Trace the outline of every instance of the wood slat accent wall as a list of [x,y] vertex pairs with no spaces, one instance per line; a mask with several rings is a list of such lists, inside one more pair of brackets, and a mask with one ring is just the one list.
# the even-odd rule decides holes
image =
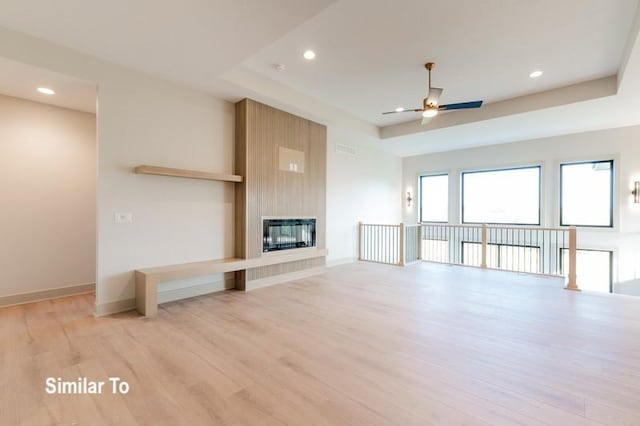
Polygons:
[[[322,125],[248,99],[236,103],[236,173],[244,177],[244,182],[236,185],[236,222],[235,226],[236,240],[235,257],[253,258],[262,256],[262,218],[268,216],[285,217],[316,217],[316,239],[318,248],[326,249],[326,127]],[[245,277],[248,281],[325,265],[323,258],[257,268],[248,270]],[[278,156],[280,147],[304,152],[305,164],[303,173],[279,170]]]
[[234,254],[236,258],[247,258],[245,239],[247,222],[246,221],[246,200],[247,194],[246,183],[247,161],[246,148],[247,142],[246,137],[247,135],[246,104],[243,108],[240,103],[236,104],[235,127],[235,172],[245,177],[243,183],[235,185],[234,224],[235,243]]

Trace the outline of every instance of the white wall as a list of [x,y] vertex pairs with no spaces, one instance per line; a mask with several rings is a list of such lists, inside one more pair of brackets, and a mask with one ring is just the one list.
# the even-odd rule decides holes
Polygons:
[[[329,265],[352,261],[357,258],[357,225],[359,221],[367,223],[383,223],[396,224],[400,222],[399,189],[401,185],[401,172],[402,162],[400,158],[372,148],[378,141],[362,133],[330,125],[327,133],[327,246],[329,253],[327,260]],[[344,145],[355,150],[354,155],[336,151],[336,145]]]
[[[142,163],[233,173],[233,105],[210,95],[188,89],[5,29],[0,28],[0,56],[98,83],[98,230],[96,314],[104,314],[132,308],[134,304],[134,270],[145,267],[233,256],[233,184],[132,174],[132,167]],[[397,198],[393,196],[400,183],[400,160],[364,147],[366,136],[329,126],[328,193],[328,249],[332,260],[355,257],[355,231],[358,220],[394,222],[399,219]],[[333,140],[343,143],[361,145],[356,159],[339,157],[332,152]],[[185,287],[222,279],[218,276],[165,285],[163,290],[179,291]],[[132,212],[135,220],[133,224],[113,224],[114,212]],[[168,300],[160,294],[160,300]]]
[[2,211],[0,225],[0,296],[6,296],[95,283],[96,208],[96,115],[0,95],[0,190]]
[[[228,257],[233,257],[233,183],[195,180],[133,174],[132,166],[146,164],[227,173],[233,173],[233,105],[222,100],[137,74],[128,73],[115,81],[105,80],[99,86],[99,178],[98,303],[106,304],[134,299],[134,279],[132,271],[139,268]],[[114,224],[114,212],[132,213],[134,222],[130,224]],[[185,286],[223,279],[221,275],[188,282]],[[175,285],[167,285],[160,289],[176,289]]]
[[[233,188],[230,183],[200,181],[133,174],[132,167],[142,163],[207,170],[228,173],[233,172],[233,109],[231,104],[212,96],[188,89],[78,53],[68,49],[12,31],[0,28],[0,56],[97,83],[98,89],[98,113],[97,252],[96,313],[101,314],[132,308],[134,304],[134,269],[152,266],[232,256]],[[114,212],[132,212],[133,224],[114,224]]]
[[[614,254],[613,270],[614,280],[614,291],[629,294],[640,294],[640,204],[634,204],[631,193],[633,182],[640,179],[640,126],[630,127],[575,134],[528,141],[403,158],[403,191],[411,189],[413,193],[417,187],[419,173],[448,172],[450,176],[450,222],[460,223],[460,193],[459,180],[460,172],[467,170],[522,165],[542,165],[543,192],[542,197],[542,224],[548,226],[559,226],[559,164],[566,161],[615,159],[615,229],[598,229],[578,228],[578,248],[613,250]],[[411,208],[403,207],[403,221],[417,222],[417,201]]]

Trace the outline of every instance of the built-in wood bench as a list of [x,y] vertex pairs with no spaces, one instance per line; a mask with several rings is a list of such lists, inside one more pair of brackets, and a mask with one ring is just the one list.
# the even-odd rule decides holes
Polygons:
[[135,270],[135,277],[136,309],[141,314],[149,317],[157,315],[158,303],[158,284],[169,281],[207,275],[238,271],[259,267],[327,256],[327,249],[301,249],[287,253],[271,253],[258,258],[249,259],[229,258],[196,262],[164,266]]

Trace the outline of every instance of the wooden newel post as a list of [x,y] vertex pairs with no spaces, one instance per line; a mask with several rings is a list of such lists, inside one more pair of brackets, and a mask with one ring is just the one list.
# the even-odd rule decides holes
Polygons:
[[358,223],[358,260],[362,261],[362,231],[363,225],[361,221],[359,222]]
[[481,233],[481,268],[487,268],[487,249],[488,245],[487,240],[487,226],[486,224],[482,224]]
[[577,284],[577,273],[576,269],[577,253],[577,231],[576,227],[569,227],[569,248],[568,281],[565,289],[570,290],[576,291],[580,291],[580,290]]
[[405,251],[405,224],[401,222],[399,230],[400,234],[399,239],[399,262],[400,266],[406,266]]

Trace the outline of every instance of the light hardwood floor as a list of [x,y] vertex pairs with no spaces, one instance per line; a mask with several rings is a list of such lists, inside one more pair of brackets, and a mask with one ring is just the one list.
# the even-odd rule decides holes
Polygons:
[[[246,293],[230,291],[162,305],[156,319],[140,318],[133,312],[105,318],[92,317],[92,296],[85,295],[2,309],[0,315],[0,424],[130,425],[289,424],[425,425],[430,424],[543,424],[566,425],[599,424],[640,424],[640,299],[564,291],[558,280],[443,265],[420,264],[404,268],[360,263],[330,269],[326,274]],[[72,380],[82,376],[101,381],[115,375],[131,383],[128,395],[46,395],[44,381],[49,376]]]

